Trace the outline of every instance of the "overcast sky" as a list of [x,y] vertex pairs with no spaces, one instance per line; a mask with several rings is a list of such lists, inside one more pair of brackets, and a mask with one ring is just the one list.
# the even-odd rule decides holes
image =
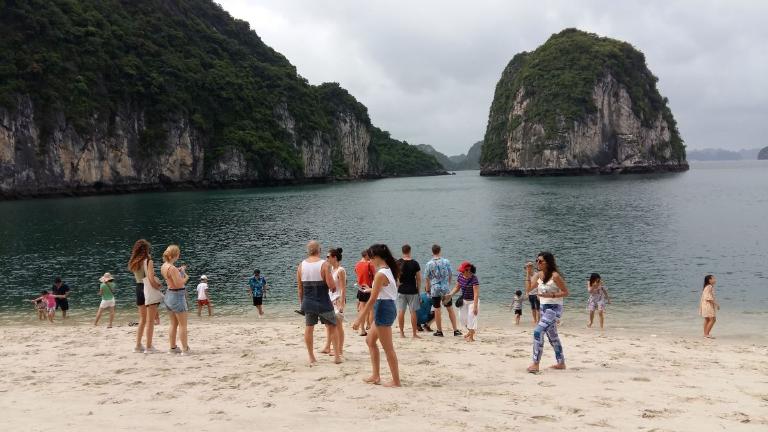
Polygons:
[[247,21],[266,43],[286,56],[312,84],[337,81],[367,107],[374,124],[413,144],[427,143],[448,154],[463,153],[474,142],[483,138],[493,91],[503,69],[515,53],[533,50],[553,34],[569,26],[630,42],[644,53],[651,71],[658,76],[662,96],[667,96],[686,144],[692,149],[715,147],[734,149],[768,146],[768,1],[701,0],[679,1],[522,1],[500,0],[453,1],[437,0],[218,0],[235,17]]

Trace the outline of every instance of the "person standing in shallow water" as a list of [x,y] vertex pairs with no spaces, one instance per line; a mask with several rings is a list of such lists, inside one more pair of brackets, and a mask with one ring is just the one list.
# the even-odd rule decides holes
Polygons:
[[56,309],[61,309],[62,313],[62,319],[66,319],[69,308],[68,298],[70,290],[69,286],[65,283],[64,283],[60,277],[56,277],[52,289],[52,294],[56,296]]
[[714,275],[707,275],[704,279],[704,285],[700,301],[699,313],[704,319],[704,337],[714,339],[710,334],[716,322],[716,311],[720,309],[720,304],[716,301],[714,288],[717,281]]
[[315,366],[317,362],[314,352],[314,326],[319,322],[327,326],[333,349],[336,364],[343,363],[340,356],[341,350],[338,344],[336,327],[337,323],[335,311],[329,295],[329,291],[335,291],[336,287],[331,270],[331,266],[327,261],[320,259],[321,247],[317,241],[312,240],[307,245],[307,251],[308,257],[300,263],[297,269],[297,288],[300,308],[305,318],[305,329],[304,338],[309,358],[309,367]]
[[366,338],[366,342],[368,346],[372,365],[372,375],[363,381],[369,384],[381,384],[380,369],[380,353],[378,345],[379,340],[385,353],[392,377],[392,381],[382,384],[386,387],[400,387],[399,366],[393,343],[392,332],[392,325],[396,319],[397,311],[395,301],[397,297],[397,280],[399,276],[399,270],[398,265],[387,246],[383,244],[373,244],[370,249],[370,257],[378,270],[374,278],[371,294],[372,302],[368,302],[353,324],[353,330],[364,324],[366,313],[373,311],[374,316],[373,325]]
[[604,315],[606,304],[610,304],[610,299],[602,281],[601,276],[596,273],[592,273],[587,283],[587,290],[589,294],[587,309],[589,316],[587,327],[591,328],[593,324],[595,311],[597,310],[601,330],[604,328]]
[[557,267],[554,256],[549,252],[540,252],[536,260],[539,272],[533,273],[530,267],[526,267],[528,275],[526,291],[530,292],[532,286],[537,286],[537,294],[540,299],[542,308],[540,321],[534,329],[532,363],[527,370],[531,373],[538,373],[544,342],[543,339],[545,332],[554,350],[557,363],[550,368],[555,369],[565,369],[566,367],[563,351],[557,330],[557,322],[562,317],[563,309],[563,298],[568,296],[569,292],[565,282],[561,276]]

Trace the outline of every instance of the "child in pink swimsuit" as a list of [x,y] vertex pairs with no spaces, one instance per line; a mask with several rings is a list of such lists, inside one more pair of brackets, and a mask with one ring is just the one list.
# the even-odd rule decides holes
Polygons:
[[56,298],[64,298],[64,295],[55,295],[45,290],[41,292],[41,296],[31,301],[35,303],[38,301],[42,301],[44,302],[49,322],[53,322],[53,320],[56,308]]

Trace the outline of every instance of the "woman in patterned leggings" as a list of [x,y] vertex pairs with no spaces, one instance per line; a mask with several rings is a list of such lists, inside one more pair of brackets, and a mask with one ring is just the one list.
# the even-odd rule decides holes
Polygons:
[[541,302],[541,315],[540,320],[534,331],[532,363],[527,370],[531,373],[538,373],[544,342],[542,335],[546,334],[554,350],[557,363],[550,368],[562,370],[566,368],[562,347],[557,331],[557,321],[562,317],[563,309],[563,298],[569,294],[565,281],[561,276],[557,267],[554,256],[548,252],[542,252],[537,256],[536,263],[539,271],[534,274],[528,266],[527,273],[526,291],[530,291],[532,286],[538,286],[537,294]]

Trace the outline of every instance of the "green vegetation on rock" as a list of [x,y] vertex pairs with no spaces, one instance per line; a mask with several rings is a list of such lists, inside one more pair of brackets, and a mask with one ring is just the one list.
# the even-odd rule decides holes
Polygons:
[[388,132],[382,130],[374,127],[372,131],[371,140],[371,159],[377,162],[381,175],[388,176],[404,176],[426,174],[435,174],[444,172],[442,165],[436,160],[434,156],[424,153],[415,146],[411,145],[406,142],[393,139]]
[[648,126],[661,115],[670,128],[673,159],[685,159],[685,149],[666,99],[660,95],[656,85],[658,79],[649,71],[643,54],[628,43],[573,29],[567,29],[552,36],[532,53],[525,52],[515,55],[503,72],[496,88],[481,158],[483,164],[493,163],[504,160],[507,154],[505,138],[523,122],[522,116],[510,114],[520,91],[528,102],[524,114],[526,122],[542,124],[548,139],[564,132],[596,110],[592,96],[596,83],[609,74],[625,87],[632,101],[632,109],[643,125]]
[[[206,159],[215,158],[231,147],[240,149],[249,161],[259,168],[278,165],[300,172],[302,164],[300,154],[290,146],[288,133],[280,126],[276,110],[284,106],[294,119],[297,142],[310,141],[317,132],[332,133],[333,115],[341,111],[349,112],[370,127],[367,109],[336,83],[311,86],[284,56],[266,45],[245,21],[234,19],[217,4],[209,0],[34,0],[22,1],[0,0],[0,105],[13,111],[19,96],[31,96],[36,112],[35,117],[45,140],[61,114],[81,133],[92,133],[99,125],[108,124],[118,113],[130,111],[143,113],[144,122],[140,139],[140,157],[150,157],[162,142],[170,122],[186,119],[207,138]],[[333,174],[341,175],[347,168],[334,162]]]

